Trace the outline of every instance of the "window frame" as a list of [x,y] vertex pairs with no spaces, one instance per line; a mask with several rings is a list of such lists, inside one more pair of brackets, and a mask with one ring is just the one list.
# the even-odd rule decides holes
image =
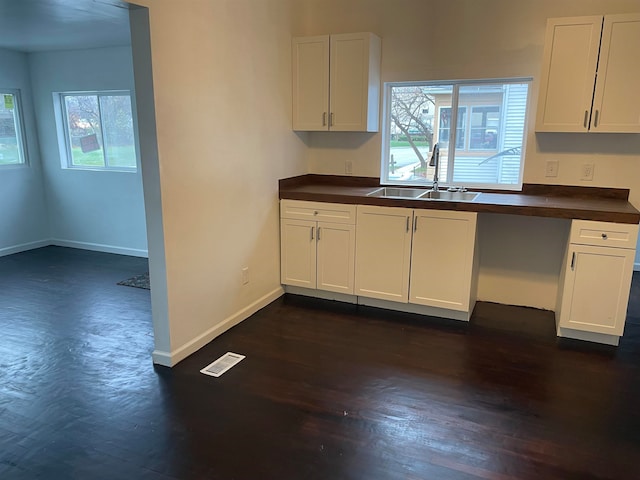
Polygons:
[[[449,107],[452,113],[449,125],[458,125],[458,110],[461,106],[459,102],[460,88],[467,86],[476,86],[498,84],[527,84],[527,97],[526,101],[522,143],[520,157],[519,179],[517,183],[509,184],[453,181],[456,145],[457,139],[457,129],[450,129],[449,145],[455,145],[448,150],[446,178],[441,178],[439,183],[441,187],[467,187],[475,189],[487,189],[521,191],[522,187],[528,126],[531,109],[533,77],[511,77],[507,78],[467,79],[427,81],[403,81],[383,82],[383,107],[380,181],[381,185],[397,185],[425,187],[431,186],[432,182],[428,178],[425,182],[389,180],[388,176],[389,172],[391,134],[390,136],[392,88],[397,87],[424,86],[452,86],[451,101]],[[465,126],[465,140],[464,151],[482,152],[485,150],[468,150],[467,144],[470,140],[470,117]],[[462,104],[463,108],[468,106],[466,115],[470,115],[472,105]],[[504,116],[504,109],[500,107],[500,117],[502,122]]]
[[29,159],[27,141],[25,131],[23,110],[22,105],[21,90],[16,88],[0,88],[0,95],[11,94],[14,100],[14,126],[16,130],[16,139],[18,146],[18,151],[22,161],[18,163],[0,164],[0,169],[23,168],[29,167]]
[[[73,91],[55,92],[54,95],[58,120],[58,130],[59,140],[62,144],[60,147],[61,161],[63,169],[114,172],[137,173],[139,168],[139,159],[136,130],[136,122],[134,112],[134,98],[131,90],[94,90],[90,91]],[[68,113],[65,98],[75,96],[96,96],[97,98],[100,117],[100,124],[103,125],[103,121],[100,103],[100,97],[117,96],[129,96],[131,108],[132,127],[134,140],[133,144],[134,148],[135,166],[129,167],[120,165],[116,166],[109,166],[107,157],[104,150],[105,140],[104,126],[100,133],[104,162],[104,166],[96,165],[73,165],[72,145],[70,133]]]
[[[447,130],[447,141],[450,145],[452,136],[451,133],[452,126],[451,125],[452,119],[455,118],[457,124],[461,116],[457,113],[455,117],[450,112],[449,123],[450,123],[449,127],[442,127],[441,123],[442,119],[441,115],[443,110],[447,110],[452,111],[453,106],[446,106],[437,106],[436,109],[438,120],[438,133],[440,137],[442,130]],[[458,132],[460,129],[463,133],[462,143],[463,141],[463,150],[466,150],[466,141],[468,137],[467,130],[468,130],[467,123],[467,106],[462,106],[458,105],[457,111],[463,110],[462,121],[462,126],[455,125],[456,134],[453,137],[456,144],[459,140],[458,136]],[[458,149],[457,144],[454,148]]]
[[[488,127],[486,125],[479,127],[473,127],[472,120],[474,109],[485,108],[497,108],[500,121],[503,119],[503,114],[501,105],[485,104],[479,104],[475,105],[471,105],[469,115],[468,140],[465,150],[471,152],[498,152],[498,144],[502,133],[501,122],[498,126],[499,129],[496,135],[496,148],[473,148],[471,144],[472,140],[472,136],[471,134],[473,129],[484,129],[485,133]],[[486,121],[486,112],[483,112],[483,117]]]

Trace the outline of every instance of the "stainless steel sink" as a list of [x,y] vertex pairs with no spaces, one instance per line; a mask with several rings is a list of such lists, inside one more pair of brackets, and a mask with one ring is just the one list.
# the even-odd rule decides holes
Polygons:
[[458,191],[452,191],[440,190],[438,191],[428,190],[417,198],[428,200],[458,201],[463,201],[470,202],[474,200],[480,194],[476,192],[470,192],[466,191],[462,192]]
[[379,197],[392,198],[417,198],[426,193],[428,193],[428,191],[424,189],[406,188],[382,187],[368,194],[367,196]]

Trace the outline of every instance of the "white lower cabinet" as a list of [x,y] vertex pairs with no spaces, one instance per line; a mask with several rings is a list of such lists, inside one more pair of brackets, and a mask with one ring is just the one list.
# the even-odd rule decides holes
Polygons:
[[318,222],[317,231],[317,254],[316,258],[317,282],[316,289],[348,294],[354,294],[355,242],[355,225],[338,224]]
[[414,216],[409,301],[411,303],[462,311],[470,311],[473,307],[475,296],[473,285],[474,271],[477,265],[476,246],[476,234],[477,214],[472,212],[441,211],[435,210],[414,210]]
[[355,291],[356,295],[379,299],[406,303],[408,299],[412,231],[413,209],[390,207],[366,206],[358,205],[357,211],[356,265],[355,284]]
[[[355,206],[336,204],[283,200],[281,204],[281,284],[348,294],[354,294],[355,238]],[[314,218],[319,220],[308,220],[299,218]]]
[[287,219],[281,219],[281,284],[290,285],[308,288],[316,288],[316,240],[312,236],[316,227],[316,222],[311,221]]
[[365,297],[408,303],[466,312],[470,312],[474,302],[475,254],[477,213],[464,212],[369,206],[358,206],[357,218],[356,273],[356,294]]
[[557,309],[558,335],[578,338],[567,329],[619,337],[623,334],[634,262],[638,225],[573,220],[572,224],[570,238],[561,275]]

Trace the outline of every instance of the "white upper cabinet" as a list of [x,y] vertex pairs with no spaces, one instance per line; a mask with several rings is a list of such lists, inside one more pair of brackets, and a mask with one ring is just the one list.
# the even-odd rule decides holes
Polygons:
[[292,40],[293,59],[293,129],[301,131],[354,131],[377,132],[379,128],[380,73],[381,39],[372,33],[356,33],[307,37],[297,37]]
[[640,51],[640,14],[606,16],[603,29],[597,79],[593,104],[594,116],[592,120],[592,131],[601,132],[640,133]]
[[324,36],[293,38],[293,130],[319,131],[328,130],[329,82],[329,36]]
[[536,123],[536,132],[600,132],[629,133],[640,132],[640,92],[636,86],[640,68],[636,50],[640,42],[640,14],[615,15],[548,19]]

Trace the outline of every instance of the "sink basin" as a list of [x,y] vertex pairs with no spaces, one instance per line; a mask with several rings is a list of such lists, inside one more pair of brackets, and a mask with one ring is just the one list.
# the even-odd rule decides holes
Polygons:
[[480,193],[474,192],[470,192],[466,191],[464,192],[440,190],[438,191],[429,190],[417,198],[424,199],[436,200],[451,201],[463,201],[470,202],[474,200]]
[[424,189],[406,188],[382,187],[368,194],[367,196],[381,197],[390,198],[417,198],[426,193],[428,193],[428,191]]

